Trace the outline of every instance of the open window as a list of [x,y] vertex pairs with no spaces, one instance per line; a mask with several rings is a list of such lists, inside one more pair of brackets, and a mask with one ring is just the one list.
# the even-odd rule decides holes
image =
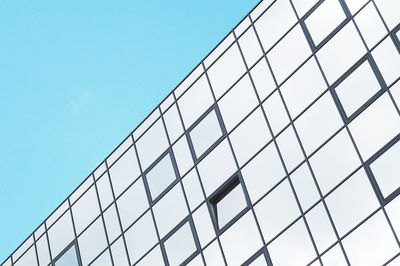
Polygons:
[[54,261],[53,264],[55,266],[81,266],[79,255],[77,248],[74,242],[68,246],[64,251],[60,253]]

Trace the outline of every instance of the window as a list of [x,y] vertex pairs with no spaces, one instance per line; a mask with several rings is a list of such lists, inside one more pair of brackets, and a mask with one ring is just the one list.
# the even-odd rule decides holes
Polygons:
[[262,55],[262,51],[254,31],[252,27],[250,27],[239,39],[238,41],[242,52],[246,61],[248,67],[250,68]]
[[194,125],[194,128],[190,129],[190,138],[192,142],[196,156],[199,158],[220,138],[223,136],[222,132],[218,118],[215,110],[213,109],[203,118],[198,123]]
[[276,87],[270,70],[267,64],[265,59],[264,58],[258,62],[250,71],[251,76],[256,89],[261,101],[265,99],[273,90]]
[[273,134],[276,135],[288,124],[289,124],[289,120],[288,115],[286,111],[278,91],[276,91],[263,103],[263,107],[265,111],[267,118],[272,130]]
[[384,41],[380,43],[378,47],[377,47],[372,51],[372,55],[374,58],[378,66],[380,71],[388,86],[397,79],[400,75],[400,56],[399,52],[396,48],[391,38],[387,37]]
[[150,191],[151,197],[154,201],[175,179],[176,181],[176,176],[174,168],[172,163],[172,159],[170,153],[168,153],[163,156],[164,157],[153,166],[145,174],[148,186]]
[[400,20],[398,13],[398,1],[396,0],[375,0],[376,4],[383,17],[389,28],[391,30],[397,25],[399,24]]
[[242,186],[240,184],[239,177],[235,176],[219,189],[209,200],[214,212],[214,217],[219,228],[221,229],[243,210],[247,205]]
[[183,129],[178,110],[175,104],[174,103],[167,111],[164,115],[164,119],[167,130],[171,143],[174,143],[183,133]]
[[78,254],[75,244],[73,244],[69,246],[63,254],[56,259],[54,265],[57,266],[80,266],[80,264],[78,261],[79,259],[77,254]]

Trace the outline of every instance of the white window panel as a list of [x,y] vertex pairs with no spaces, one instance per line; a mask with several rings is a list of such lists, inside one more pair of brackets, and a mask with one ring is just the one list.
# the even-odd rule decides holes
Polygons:
[[130,225],[143,213],[148,209],[149,205],[146,193],[144,187],[143,180],[140,178],[117,200],[117,204],[119,211],[122,226],[124,230]]
[[228,265],[241,265],[245,261],[261,247],[262,247],[262,243],[252,212],[249,211],[227,230],[220,237],[222,248],[224,252]]
[[125,236],[127,248],[131,263],[135,263],[139,259],[157,243],[157,237],[152,217],[149,210],[145,215],[140,218],[134,225],[125,232]]
[[246,70],[246,69],[238,48],[237,45],[233,45],[207,70],[209,77],[215,96],[217,99],[221,97],[240,77]]
[[265,51],[268,51],[274,43],[276,43],[290,28],[293,25],[298,21],[291,6],[289,1],[281,0],[277,0],[254,24],[262,44]]
[[198,165],[198,168],[200,176],[202,180],[207,197],[219,187],[219,186],[236,172],[237,168],[230,148],[228,142],[225,140],[212,150]]
[[189,206],[192,211],[201,203],[204,201],[204,197],[202,191],[201,185],[196,171],[197,170],[193,169],[186,175],[182,181],[187,198]]
[[287,265],[296,266],[305,265],[317,256],[313,248],[312,243],[305,226],[304,221],[300,219],[286,231],[276,239],[268,246],[268,250],[270,254],[273,265]]
[[318,1],[319,0],[292,0],[292,1],[299,16],[300,17],[304,16]]
[[185,175],[185,174],[193,165],[193,161],[192,157],[186,137],[187,136],[182,136],[172,147],[175,158],[176,163],[181,177]]
[[244,209],[247,205],[242,186],[239,184],[231,190],[228,194],[224,196],[221,200],[217,202],[215,207],[217,210],[216,214],[217,214],[218,225],[220,229],[229,222]]
[[95,260],[90,266],[111,266],[113,265],[111,259],[109,251],[110,250],[106,250],[106,251],[102,253],[102,255]]
[[206,263],[208,265],[224,266],[225,264],[220,248],[218,244],[217,240],[214,240],[203,252]]
[[367,266],[371,265],[380,265],[384,263],[399,252],[399,248],[387,222],[382,212],[380,211],[377,213],[358,228],[343,240],[343,245],[351,265],[363,265]]
[[176,231],[173,235],[166,240],[164,244],[168,259],[169,265],[173,266],[177,265],[181,265],[186,259],[196,251],[196,246],[193,237],[189,222],[186,222],[183,226]]
[[286,78],[298,67],[304,62],[311,53],[311,51],[306,39],[300,26],[298,25],[290,31],[267,55],[271,64],[272,69],[279,85],[285,78]]
[[170,231],[181,221],[188,215],[188,211],[182,189],[179,183],[178,183],[165,195],[154,205],[153,209],[155,218],[160,235],[161,239]]
[[72,206],[72,213],[74,217],[74,221],[77,234],[79,235],[100,213],[99,205],[96,191],[94,185]]
[[103,215],[106,229],[109,240],[109,242],[113,242],[121,233],[121,229],[120,227],[119,220],[116,208],[114,204],[108,208],[104,213]]
[[301,116],[294,122],[298,133],[307,154],[309,154],[312,152],[337,131],[343,124],[338,111],[336,107],[330,94],[326,92],[324,96],[323,96],[316,102]]
[[16,266],[36,266],[37,264],[37,262],[35,248],[36,247],[32,246],[18,259],[18,261],[13,264]]
[[374,176],[384,197],[386,197],[400,187],[400,181],[398,161],[400,157],[400,142],[398,142],[382,155],[375,161],[370,166],[374,174]]
[[175,104],[173,104],[164,115],[164,119],[165,123],[171,143],[175,142],[183,133],[183,129],[178,110]]
[[355,149],[345,129],[344,129],[339,133],[325,145],[315,154],[309,160],[316,178],[323,194],[325,194],[329,191],[358,167],[361,163],[358,157]]
[[199,239],[200,245],[202,248],[215,238],[215,233],[212,221],[207,207],[207,203],[205,203],[193,213],[193,218],[197,234]]
[[250,68],[263,54],[256,35],[252,27],[250,27],[238,40],[240,47],[246,61],[247,66]]
[[400,75],[400,56],[399,52],[394,45],[391,38],[387,37],[381,44],[372,51],[372,54],[388,86],[397,79]]
[[317,56],[328,81],[331,85],[334,82],[358,60],[366,53],[366,49],[362,42],[360,37],[353,23],[349,22],[326,44],[317,52]]
[[213,103],[213,99],[209,85],[207,79],[205,75],[204,75],[199,78],[185,94],[178,100],[178,104],[180,109],[183,121],[186,128],[190,127]]
[[368,61],[366,61],[363,63],[343,81],[341,82],[335,90],[338,96],[347,115],[350,116],[368,100],[376,93],[381,89],[380,85],[374,74]]
[[220,109],[224,122],[226,128],[228,132],[232,130],[248,113],[257,106],[258,102],[253,86],[248,75],[246,75],[225,95],[219,100],[218,105]]
[[338,0],[325,0],[319,5],[317,9],[313,11],[309,17],[304,21],[316,46],[330,34],[340,23],[344,21],[346,17],[344,12]]
[[136,145],[141,164],[143,171],[147,169],[149,165],[153,163],[166,149],[169,145],[168,142],[163,123],[160,118],[156,123],[152,125],[148,131],[136,142]]
[[48,243],[46,235],[44,235],[38,239],[36,243],[37,253],[38,253],[39,265],[48,265],[50,261],[50,256],[49,252]]
[[347,263],[343,253],[339,244],[337,244],[332,248],[325,254],[321,257],[324,266],[329,266],[346,265]]
[[[379,206],[376,196],[363,169],[361,169],[326,198],[327,205],[340,237],[346,233],[359,223],[371,213]],[[353,192],[357,191],[357,193]]]
[[375,7],[371,1],[367,6],[362,9],[355,17],[354,19],[365,41],[370,49],[380,40],[382,39],[387,32],[379,16]]
[[398,1],[396,0],[376,0],[375,2],[384,19],[388,26],[391,31],[395,26],[399,24],[400,20],[400,16],[398,15],[398,11],[400,6]]
[[248,160],[268,142],[271,138],[265,119],[260,108],[258,108],[230,134],[230,138],[232,143],[233,149],[235,152],[239,165],[242,165]]
[[327,213],[322,203],[317,204],[311,211],[307,213],[306,218],[312,235],[318,249],[321,252],[325,251],[329,247],[337,240],[336,236],[334,232]]
[[254,207],[265,241],[268,242],[274,237],[282,230],[292,222],[300,215],[299,209],[297,204],[293,193],[289,184],[288,180],[285,180],[264,198]]
[[312,205],[320,199],[320,196],[317,189],[310,171],[306,163],[305,163],[297,169],[290,176],[295,190],[301,206],[305,210],[309,209]]
[[107,246],[107,242],[102,220],[101,218],[98,218],[82,235],[78,237],[78,241],[80,249],[81,260],[83,265],[87,265],[104,250]]
[[151,196],[153,200],[157,198],[175,179],[176,181],[176,175],[172,164],[171,157],[168,152],[157,164],[150,169],[148,173],[146,173],[146,177],[150,192]]
[[75,238],[72,224],[71,215],[68,210],[52,227],[48,229],[48,234],[51,252],[51,254],[55,257]]
[[205,116],[190,132],[190,136],[192,141],[194,150],[198,158],[202,155],[222,136],[222,132],[215,110],[213,110]]
[[151,251],[142,259],[135,265],[140,266],[160,265],[163,265],[164,263],[164,262],[160,247],[158,246]]
[[121,194],[123,190],[127,188],[140,174],[140,170],[138,166],[136,154],[133,146],[113,165],[112,165],[109,171],[111,180],[116,198]]
[[256,201],[282,179],[285,175],[284,169],[275,146],[272,142],[265,148],[242,169],[241,172],[249,194],[251,201],[254,202]]
[[260,98],[260,100],[264,100],[273,90],[276,86],[274,81],[270,70],[265,60],[266,59],[261,59],[250,71],[250,73],[258,94]]
[[326,89],[326,85],[324,81],[323,77],[319,69],[315,59],[312,57],[284,83],[281,87],[281,91],[289,112],[293,118],[297,117],[301,111],[302,111],[316,99]]
[[107,208],[113,201],[114,200],[111,188],[111,185],[109,180],[108,173],[105,173],[98,179],[96,184],[99,195],[99,198],[102,211],[103,210]]
[[277,138],[276,141],[288,172],[289,172],[295,168],[298,165],[305,159],[298,141],[292,126],[290,126],[282,132]]
[[122,237],[121,237],[111,245],[111,252],[113,257],[114,265],[123,266],[129,266],[128,259],[124,243]]
[[360,152],[362,157],[366,160],[400,132],[400,119],[398,114],[387,93],[385,93],[354,120],[350,123],[349,127]]
[[284,106],[278,91],[276,91],[263,103],[263,107],[265,111],[267,118],[272,130],[274,135],[275,135],[281,131],[290,121],[289,120],[288,115]]

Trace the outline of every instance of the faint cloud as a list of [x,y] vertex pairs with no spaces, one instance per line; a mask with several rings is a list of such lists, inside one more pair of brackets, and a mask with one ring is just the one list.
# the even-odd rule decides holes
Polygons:
[[74,115],[79,115],[80,112],[83,107],[87,104],[91,97],[92,96],[90,92],[85,90],[79,97],[75,99],[70,102],[72,113]]

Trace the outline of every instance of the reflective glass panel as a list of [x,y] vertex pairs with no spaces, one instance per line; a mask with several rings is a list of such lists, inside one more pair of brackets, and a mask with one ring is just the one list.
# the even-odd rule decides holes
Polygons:
[[83,265],[87,265],[92,261],[107,247],[107,242],[103,224],[102,219],[98,218],[93,224],[78,237],[78,241],[81,258]]
[[176,178],[175,172],[172,163],[171,158],[168,152],[161,160],[146,173],[146,177],[150,192],[153,200],[159,196]]
[[395,81],[400,75],[400,54],[394,45],[391,38],[387,37],[382,43],[371,52],[376,62],[383,77],[388,85]]
[[244,209],[247,205],[243,192],[242,185],[238,184],[226,195],[218,202],[216,204],[216,211],[218,223],[219,228],[221,228],[234,218],[238,213]]
[[74,244],[55,262],[55,266],[79,266],[78,260],[76,252],[76,248]]

